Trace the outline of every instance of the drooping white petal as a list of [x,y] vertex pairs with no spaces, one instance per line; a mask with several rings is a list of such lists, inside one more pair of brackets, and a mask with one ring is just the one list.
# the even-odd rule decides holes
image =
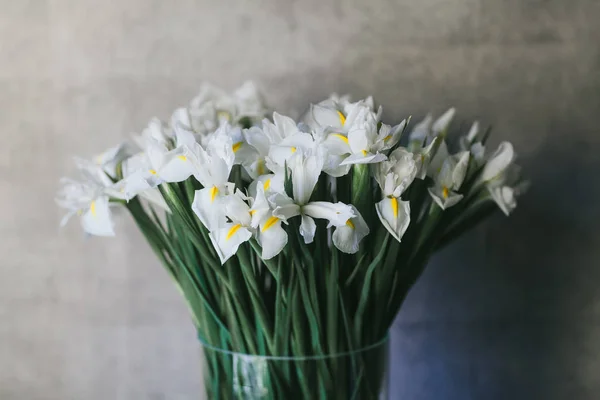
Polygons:
[[195,196],[192,205],[192,209],[206,228],[210,231],[217,229],[225,219],[225,211],[223,203],[223,197],[228,193],[221,193],[222,190],[213,185],[212,187],[204,188],[195,192]]
[[434,185],[436,186],[427,189],[428,191],[434,201],[444,210],[449,208],[457,204],[464,196],[453,191],[447,186]]
[[487,162],[484,167],[480,177],[481,181],[489,181],[499,176],[514,160],[515,155],[513,147],[510,142],[502,142],[496,151]]
[[345,253],[352,254],[356,253],[358,251],[361,240],[369,234],[370,230],[362,216],[354,206],[351,206],[355,216],[348,220],[347,220],[345,224],[336,228],[332,235],[332,240],[335,246],[341,251]]
[[342,165],[342,162],[345,160],[346,156],[337,156],[328,154],[326,161],[323,167],[323,172],[333,177],[340,177],[348,174],[352,164],[346,164]]
[[109,206],[109,200],[107,196],[101,196],[90,203],[89,208],[82,213],[81,222],[83,228],[86,233],[97,236],[114,236],[115,234]]
[[282,221],[276,217],[272,216],[264,219],[259,228],[258,233],[258,241],[262,248],[262,258],[266,260],[273,258],[281,252],[288,242],[288,236],[287,234],[281,225]]
[[403,201],[393,197],[391,198],[387,197],[376,204],[376,210],[379,218],[383,225],[397,241],[401,241],[401,239],[410,224],[410,206],[408,201]]
[[239,224],[229,223],[225,223],[220,228],[210,232],[211,239],[219,256],[221,263],[223,264],[232,256],[236,253],[240,245],[248,240],[252,237],[252,233],[246,228]]
[[233,148],[235,156],[234,160],[234,164],[239,164],[244,166],[254,164],[259,158],[259,154],[257,150],[244,141],[240,141],[233,144]]
[[331,155],[342,155],[349,154],[351,151],[348,137],[340,133],[330,133],[326,134],[325,141],[324,139],[323,144],[327,150]]
[[301,235],[304,239],[304,243],[308,244],[313,242],[316,231],[316,223],[312,218],[307,215],[303,214],[301,218],[301,224],[299,230]]
[[166,182],[182,182],[191,176],[195,171],[195,163],[193,163],[191,159],[193,156],[187,146],[182,146],[164,155],[163,164],[157,172],[159,177]]
[[335,203],[320,201],[315,201],[307,204],[302,207],[302,213],[317,219],[325,219],[329,221],[331,226],[341,226],[345,225],[347,220],[354,218],[355,214],[351,206],[340,202]]
[[123,179],[118,182],[114,185],[113,190],[121,194],[124,200],[129,200],[133,198],[142,192],[151,188],[152,187],[146,178],[147,172],[143,170],[139,170],[130,174]]

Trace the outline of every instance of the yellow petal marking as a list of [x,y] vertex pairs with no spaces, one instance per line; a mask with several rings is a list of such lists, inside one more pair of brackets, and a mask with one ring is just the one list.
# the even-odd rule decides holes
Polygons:
[[241,225],[240,224],[236,224],[232,226],[226,236],[226,240],[232,239],[230,238],[240,229]]
[[442,195],[444,199],[447,199],[449,196],[449,190],[445,185],[442,189]]
[[297,149],[296,147],[291,147],[291,152],[294,153],[298,150]]
[[384,143],[385,142],[392,138],[392,135],[387,135],[387,136],[383,138]]
[[350,228],[355,229],[355,226],[351,220],[352,219],[348,219],[346,222],[346,226],[347,224]]
[[249,210],[249,214],[252,215],[254,215],[256,212],[256,210]]
[[96,202],[94,201],[92,201],[90,205],[90,209],[92,216],[96,217],[97,213],[96,212]]
[[271,216],[264,225],[262,229],[261,228],[261,232],[264,232],[269,229],[276,223],[279,221],[279,218],[275,217],[276,216]]
[[187,157],[184,155],[179,155],[178,158],[183,161],[187,161]]
[[338,138],[345,142],[347,144],[349,144],[349,141],[347,137],[341,134],[337,133],[334,133],[330,135]]
[[271,182],[271,179],[267,179],[264,183],[263,185],[264,189],[264,190],[268,190],[270,186]]
[[157,171],[153,169],[150,169],[149,172],[150,174],[155,175],[157,174]]
[[218,111],[217,114],[217,119],[224,119],[228,121],[231,119],[231,115],[229,112],[225,111]]
[[389,200],[391,200],[391,204],[393,212],[394,218],[397,218],[398,216],[398,200],[394,197],[393,197]]
[[340,122],[342,126],[344,126],[346,121],[346,118],[341,111],[337,110],[339,111],[337,111]]
[[363,150],[361,151],[363,156],[365,156],[369,153],[365,150]]
[[258,175],[263,175],[264,173],[264,160],[260,159],[259,159],[257,163],[257,169]]
[[234,153],[238,151],[242,145],[244,143],[242,142],[237,142],[232,145],[232,149]]
[[210,193],[211,197],[211,203],[214,202],[215,198],[219,191],[217,187],[215,186],[214,185],[211,189]]

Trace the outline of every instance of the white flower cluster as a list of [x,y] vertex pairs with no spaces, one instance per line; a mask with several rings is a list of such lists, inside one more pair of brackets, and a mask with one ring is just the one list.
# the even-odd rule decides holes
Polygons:
[[[410,205],[402,196],[415,179],[430,179],[429,193],[440,208],[446,209],[459,203],[466,194],[460,189],[467,178],[475,177],[472,190],[488,193],[507,215],[515,206],[515,197],[519,190],[513,149],[510,143],[502,143],[497,151],[486,157],[477,122],[460,142],[463,151],[449,155],[444,138],[455,111],[451,109],[435,121],[429,116],[413,128],[406,147],[400,147],[399,142],[408,121],[392,126],[380,122],[381,108],[375,109],[372,97],[352,103],[348,97],[333,96],[311,107],[300,123],[274,112],[270,120],[261,96],[252,83],[246,83],[231,95],[207,84],[187,107],[176,110],[167,124],[154,118],[145,130],[130,143],[123,144],[109,150],[90,161],[77,160],[84,181],[65,180],[57,202],[69,211],[63,222],[75,214],[80,215],[84,230],[91,235],[114,236],[110,206],[121,206],[134,197],[139,196],[169,211],[157,186],[193,179],[199,184],[193,199],[192,210],[209,232],[211,240],[222,262],[234,255],[241,244],[253,238],[262,246],[262,259],[270,259],[283,250],[289,238],[282,225],[299,216],[299,231],[306,243],[313,242],[317,226],[314,219],[325,219],[333,230],[330,241],[344,253],[357,253],[360,241],[371,231],[355,205],[329,201],[311,201],[319,178],[328,181],[329,199],[336,199],[335,178],[348,175],[353,165],[369,164],[370,172],[380,188],[381,195],[373,205],[382,225],[399,241],[410,224]],[[231,178],[238,164],[238,179]]]

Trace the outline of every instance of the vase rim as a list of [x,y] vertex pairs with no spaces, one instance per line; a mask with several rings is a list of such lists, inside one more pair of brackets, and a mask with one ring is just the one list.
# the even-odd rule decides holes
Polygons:
[[211,345],[204,340],[198,332],[197,337],[203,348],[206,348],[220,353],[238,357],[257,358],[268,360],[287,361],[298,361],[319,360],[344,357],[350,356],[366,352],[367,351],[372,350],[387,343],[389,339],[389,332],[384,335],[384,337],[376,342],[355,350],[333,353],[329,354],[315,355],[285,356],[279,356],[255,354],[236,352]]

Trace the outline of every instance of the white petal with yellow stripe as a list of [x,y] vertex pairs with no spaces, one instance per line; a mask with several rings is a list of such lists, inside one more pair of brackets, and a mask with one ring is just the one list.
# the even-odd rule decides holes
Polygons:
[[91,202],[89,208],[82,213],[81,222],[83,228],[86,233],[97,236],[114,236],[115,234],[109,206],[109,198],[106,196],[101,196]]
[[408,201],[403,201],[394,197],[387,197],[376,204],[376,210],[380,220],[384,226],[396,240],[401,241],[401,239],[408,227],[410,222],[410,206]]
[[355,216],[347,220],[345,224],[336,228],[332,236],[332,240],[335,246],[341,251],[345,253],[352,254],[356,253],[358,251],[361,240],[369,234],[370,230],[362,216],[354,206],[350,205]]
[[352,207],[341,202],[334,203],[321,201],[315,201],[307,204],[302,207],[302,213],[314,218],[329,220],[330,226],[344,226],[348,220],[355,216],[355,213]]
[[279,254],[286,245],[288,241],[288,236],[287,234],[281,225],[282,220],[272,215],[269,217],[264,219],[260,225],[257,233],[258,241],[262,248],[262,258],[266,260],[270,259]]
[[195,158],[190,149],[186,146],[182,146],[166,154],[164,158],[164,163],[158,171],[158,174],[163,181],[168,182],[182,182],[191,176],[195,171],[195,164],[193,161]]
[[218,229],[219,225],[225,218],[225,210],[223,204],[223,197],[230,193],[232,184],[220,187],[214,186],[197,190],[192,205],[192,209],[207,229],[211,231]]
[[226,223],[219,228],[213,231],[211,231],[210,236],[222,264],[224,263],[232,256],[236,253],[240,245],[252,237],[250,230],[240,224]]

